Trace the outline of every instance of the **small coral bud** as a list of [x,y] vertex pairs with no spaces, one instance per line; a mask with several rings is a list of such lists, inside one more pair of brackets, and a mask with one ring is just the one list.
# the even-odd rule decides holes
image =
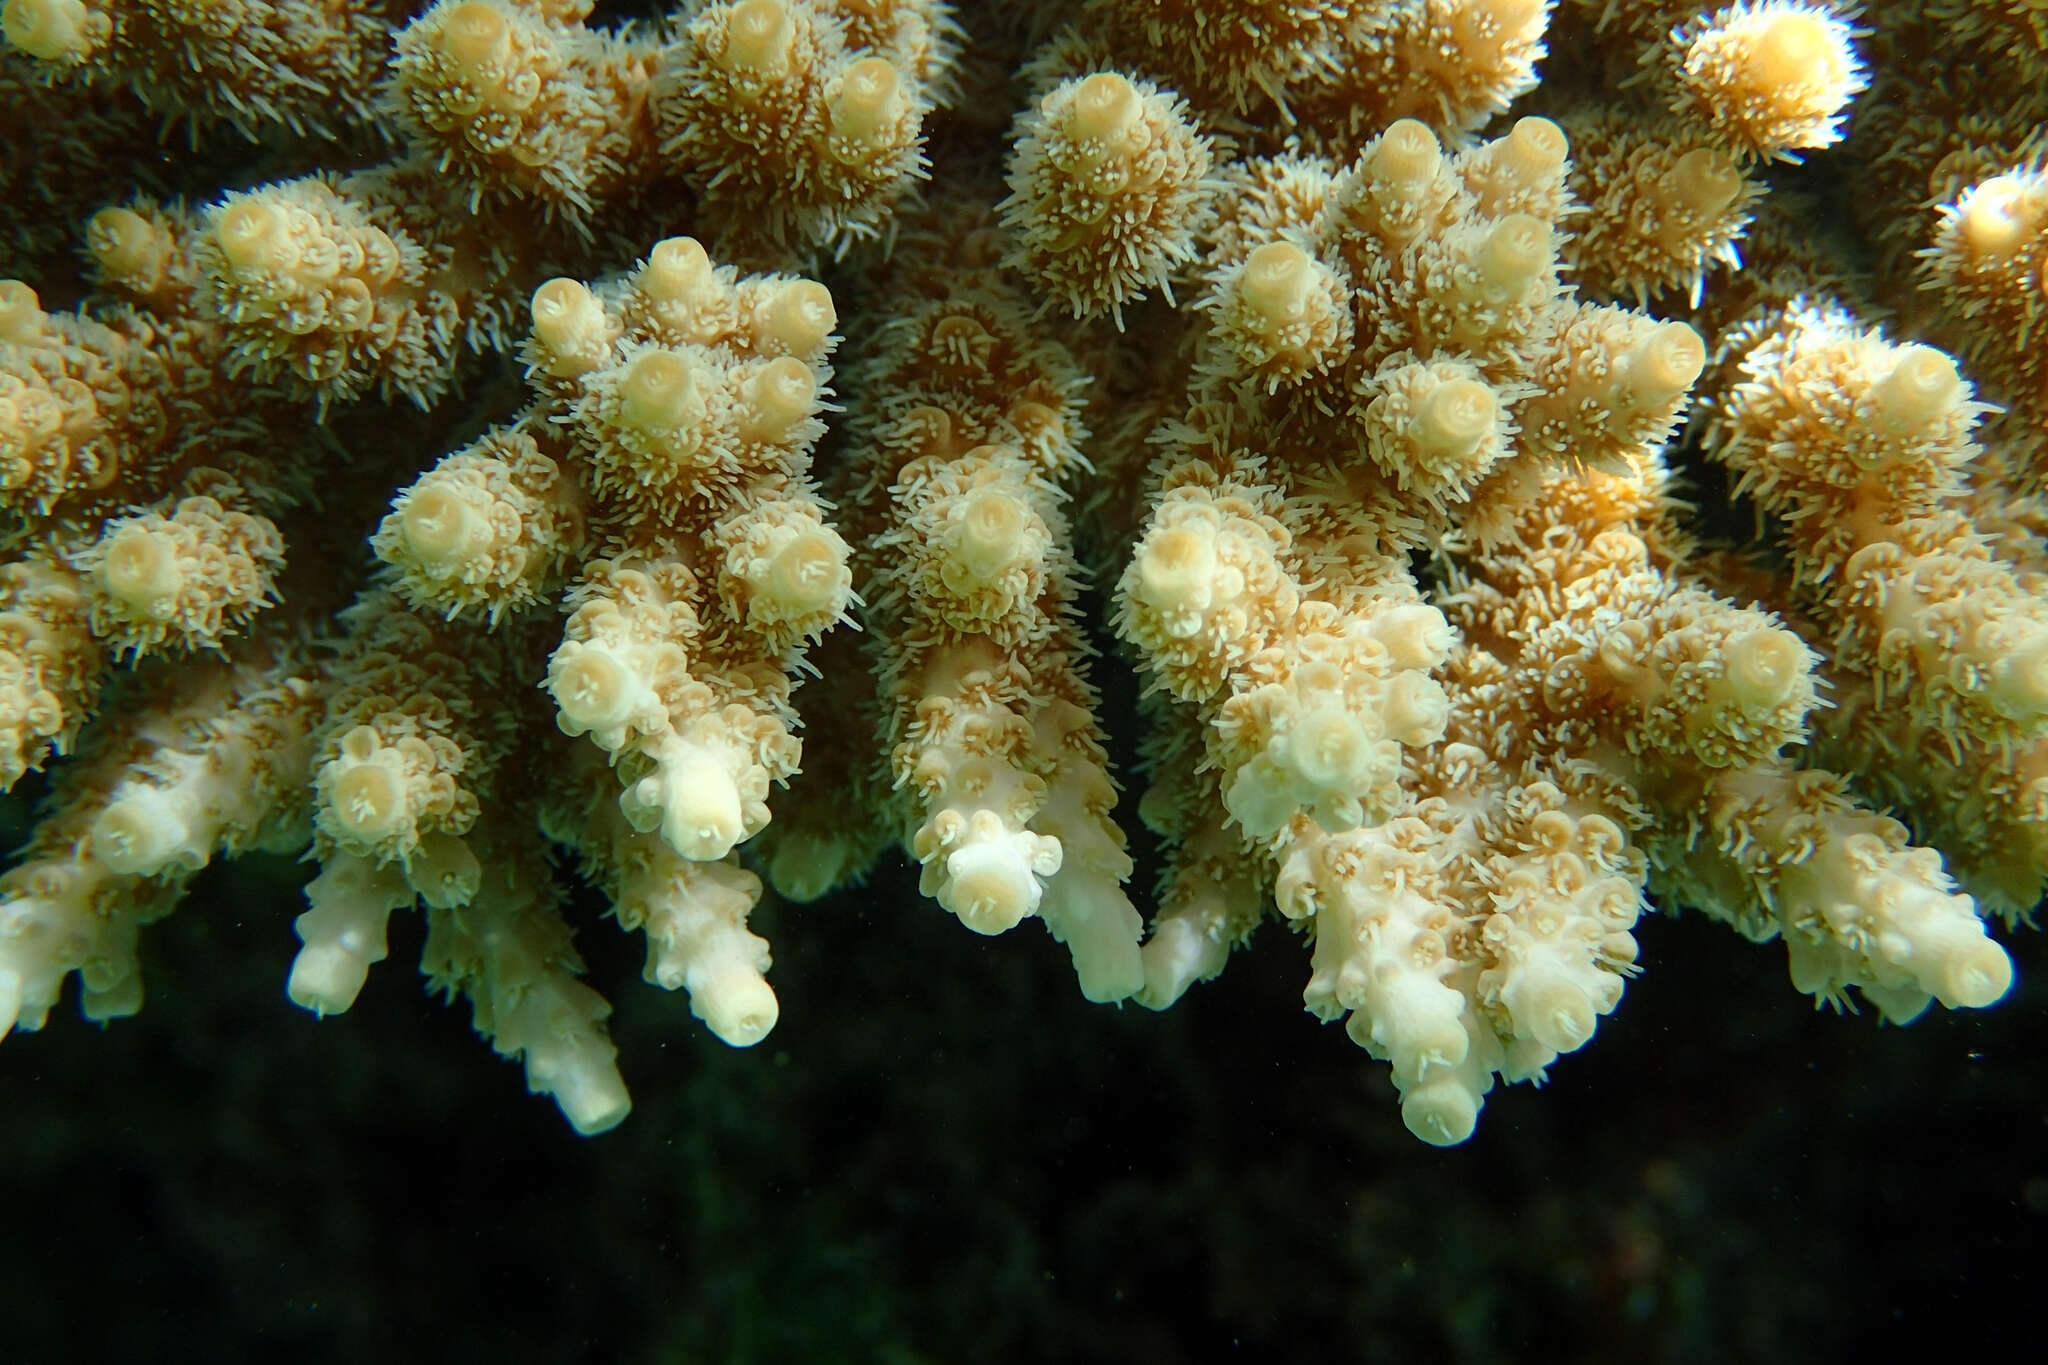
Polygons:
[[830,291],[823,285],[807,279],[784,284],[761,306],[758,323],[762,342],[803,360],[810,361],[821,355],[838,322]]
[[1439,173],[1443,159],[1441,145],[1431,128],[1417,120],[1403,118],[1391,124],[1375,142],[1367,154],[1364,168],[1371,179],[1396,186],[1418,186],[1427,184]]
[[1484,288],[1495,297],[1511,298],[1520,294],[1552,258],[1554,243],[1549,226],[1530,214],[1511,214],[1499,220],[1488,233],[1474,260]]
[[1702,219],[1713,218],[1732,204],[1742,190],[1743,178],[1734,160],[1718,148],[1694,148],[1680,157],[1673,170],[1670,184],[1680,206]]
[[35,289],[20,280],[0,280],[0,343],[29,344],[40,334],[45,318]]
[[619,662],[604,650],[580,644],[565,644],[552,659],[547,684],[559,710],[562,727],[571,734],[615,729],[630,719],[635,689],[631,679]]
[[478,506],[454,489],[430,485],[417,488],[406,501],[400,526],[406,545],[416,560],[430,569],[452,569],[472,559],[491,542],[493,534],[487,517]]
[[1770,710],[1790,698],[1806,676],[1811,658],[1805,647],[1792,632],[1779,628],[1754,630],[1730,642],[1725,649],[1725,703],[1745,709]]
[[439,45],[445,54],[472,72],[502,65],[511,53],[512,37],[510,26],[499,11],[479,0],[457,6],[440,28]]
[[1547,118],[1532,116],[1519,119],[1497,144],[1496,164],[1524,183],[1539,184],[1556,178],[1562,174],[1569,147],[1569,140],[1560,125]]
[[1270,243],[1255,250],[1248,259],[1238,287],[1239,296],[1251,309],[1275,321],[1288,321],[1301,317],[1317,284],[1313,261],[1299,248],[1287,243]]
[[713,281],[713,267],[703,246],[691,237],[675,237],[658,242],[650,252],[647,261],[635,278],[636,287],[650,300],[657,303],[685,303],[694,301],[709,288]]
[[2048,215],[2048,204],[2040,194],[2028,194],[2028,183],[2016,175],[1996,175],[1978,184],[1964,194],[1955,211],[1962,244],[1975,256],[1996,258],[2010,255],[2039,231]]
[[532,336],[540,349],[540,368],[557,378],[573,378],[602,364],[608,342],[606,316],[602,305],[585,285],[563,276],[541,284],[531,299]]
[[110,277],[151,278],[160,270],[169,244],[142,215],[126,208],[105,208],[96,213],[88,224],[87,239],[88,248],[102,271]]
[[223,257],[235,268],[252,272],[283,268],[291,262],[293,253],[281,212],[274,206],[252,198],[245,198],[231,205],[221,212],[215,225],[215,238]]
[[9,0],[0,12],[0,27],[9,42],[33,59],[48,61],[75,60],[86,56],[95,44],[89,14],[81,0]]
[[788,70],[795,36],[795,23],[784,0],[745,0],[732,10],[727,22],[726,43],[719,63],[733,75],[770,79],[781,76]]
[[706,405],[687,360],[669,350],[651,349],[640,352],[628,366],[619,388],[619,418],[624,425],[652,434],[687,429],[703,419]]
[[102,587],[112,597],[124,604],[134,615],[145,619],[174,610],[185,579],[175,548],[162,537],[139,525],[128,525],[116,533],[107,548],[98,573]]
[[380,842],[399,832],[406,813],[405,786],[400,775],[382,763],[366,762],[349,768],[333,784],[332,818],[345,835],[369,843]]
[[1126,78],[1115,73],[1104,72],[1091,76],[1082,81],[1067,109],[1062,131],[1076,143],[1096,143],[1105,155],[1122,150],[1142,118],[1142,97]]
[[1967,388],[1953,359],[1939,349],[1921,344],[1900,347],[1900,357],[1889,372],[1873,386],[1866,401],[1872,418],[1888,434],[1901,437],[1925,428],[1956,409],[1967,398]]
[[1481,380],[1448,380],[1430,391],[1419,406],[1413,434],[1424,455],[1437,459],[1469,456],[1492,433],[1499,409],[1492,389]]
[[1638,341],[1621,358],[1615,402],[1641,409],[1665,406],[1687,391],[1700,375],[1706,362],[1706,345],[1696,330],[1682,322],[1663,322]]
[[784,356],[770,362],[748,378],[741,386],[741,395],[746,414],[741,425],[742,436],[749,441],[775,443],[784,439],[795,425],[814,413],[817,401],[817,387],[815,378],[807,365],[792,356]]
[[883,58],[868,58],[855,63],[844,75],[838,91],[829,102],[828,113],[832,137],[856,144],[885,142],[894,136],[895,126],[903,110],[899,76],[894,67]]
[[109,869],[119,875],[149,875],[162,870],[191,839],[174,806],[151,791],[111,801],[94,821],[91,830],[91,848],[94,856]]

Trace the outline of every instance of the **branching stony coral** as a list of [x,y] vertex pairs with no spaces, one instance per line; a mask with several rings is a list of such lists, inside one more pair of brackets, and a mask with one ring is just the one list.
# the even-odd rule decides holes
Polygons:
[[[1309,941],[1304,1004],[1389,1065],[1407,1127],[1434,1144],[1466,1139],[1494,1082],[1532,1080],[1591,1039],[1644,965],[1633,930],[1646,907],[1692,908],[1785,948],[1798,989],[1895,1019],[1995,1002],[2012,973],[1983,916],[2024,920],[2048,883],[2048,515],[2039,506],[2042,207],[2037,49],[2002,56],[1970,95],[1897,53],[1977,54],[2025,17],[1957,24],[1941,0],[1857,16],[1827,4],[1451,0],[1046,5],[1036,50],[988,8],[926,0],[720,0],[634,27],[542,0],[444,0],[416,15],[247,1],[241,39],[199,9],[115,0],[9,0],[6,114],[97,191],[22,196],[0,230],[27,277],[0,286],[0,778],[51,768],[44,822],[0,883],[0,1030],[40,1027],[74,973],[92,1018],[139,1007],[138,936],[216,856],[310,850],[289,998],[323,1015],[348,1010],[385,946],[391,912],[425,906],[425,972],[583,1133],[621,1122],[631,1104],[570,934],[552,846],[649,942],[646,973],[734,1047],[758,1043],[782,1011],[750,913],[765,891],[813,901],[900,849],[931,899],[984,935],[1042,919],[1092,1000],[1169,1007],[1272,914]],[[251,185],[198,151],[168,179],[120,135],[164,116],[280,149],[278,175]],[[1800,176],[1819,162],[1874,251],[1788,227]],[[1755,545],[1713,540],[1730,519],[1684,500],[1713,461],[1768,517]],[[1160,848],[1155,894],[1133,896],[1121,785]],[[1106,665],[1145,680],[1137,716],[1102,704]],[[78,116],[66,137],[34,131],[40,105]]]

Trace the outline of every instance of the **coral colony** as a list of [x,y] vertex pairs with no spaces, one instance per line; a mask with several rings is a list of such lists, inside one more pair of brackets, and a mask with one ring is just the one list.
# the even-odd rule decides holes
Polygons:
[[[0,783],[49,766],[41,823],[0,882],[0,1031],[40,1028],[73,972],[90,1019],[139,1008],[138,937],[211,861],[262,848],[313,862],[287,995],[320,1015],[349,1010],[398,910],[424,908],[425,972],[584,1134],[618,1124],[631,1104],[561,909],[580,875],[649,943],[646,977],[742,1048],[776,1024],[768,944],[747,927],[764,882],[798,902],[856,883],[891,848],[921,864],[921,891],[979,934],[1042,920],[1092,1000],[1169,1007],[1273,914],[1307,947],[1306,1006],[1390,1066],[1406,1126],[1428,1143],[1464,1141],[1494,1081],[1537,1080],[1621,1002],[1651,898],[1784,943],[1796,989],[1894,1019],[1998,1001],[2013,973],[1985,920],[2024,920],[2048,880],[2048,140],[2048,12],[2035,0],[1899,0],[1858,13],[1815,0],[1085,0],[981,7],[930,0],[739,0],[595,26],[583,0],[5,0],[0,101],[0,504]],[[1163,852],[1157,887],[1136,888],[1115,806],[1125,784]],[[1108,731],[1092,677],[1112,649],[1144,678],[1142,704]],[[185,150],[219,168],[167,191],[162,158]]]

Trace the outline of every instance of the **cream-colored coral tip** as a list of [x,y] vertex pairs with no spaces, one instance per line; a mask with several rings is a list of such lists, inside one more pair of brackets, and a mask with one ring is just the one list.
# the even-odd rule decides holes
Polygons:
[[178,597],[187,579],[173,540],[142,525],[130,524],[115,533],[99,565],[98,579],[104,591],[142,619],[164,618],[175,612]]
[[1551,119],[1529,115],[1518,120],[1495,148],[1497,163],[1509,170],[1521,181],[1533,184],[1553,180],[1561,175],[1569,149],[1569,140],[1563,129]]
[[850,580],[845,568],[846,544],[835,533],[823,528],[793,537],[775,553],[770,565],[765,589],[776,618],[787,621],[834,619],[847,607],[846,595]]
[[1504,215],[1488,232],[1474,260],[1485,289],[1496,295],[1506,297],[1518,295],[1548,264],[1555,249],[1550,226],[1534,216],[1524,213]]
[[39,297],[33,288],[20,280],[0,279],[0,343],[29,344],[40,334],[46,315],[40,306]]
[[1250,309],[1275,322],[1293,321],[1304,314],[1317,284],[1315,263],[1303,250],[1289,243],[1269,243],[1254,250],[1247,259],[1238,283],[1238,296]]
[[668,773],[662,790],[665,797],[661,828],[664,839],[680,856],[699,861],[722,859],[745,835],[741,796],[727,768],[707,755],[693,753]]
[[894,66],[884,58],[871,57],[856,62],[844,73],[838,90],[828,102],[828,115],[832,136],[858,143],[881,142],[893,136],[903,109],[900,78]]
[[91,854],[112,872],[122,875],[150,875],[159,871],[190,841],[190,834],[174,807],[153,791],[112,800],[95,819],[91,827]]
[[332,818],[343,833],[353,839],[373,844],[389,839],[401,830],[407,813],[404,779],[393,768],[375,760],[350,764],[333,783],[329,810]]
[[1541,1046],[1561,1054],[1576,1050],[1592,1037],[1599,1016],[1584,990],[1562,974],[1531,968],[1533,978],[1515,984],[1511,1008],[1516,1024]]
[[1794,8],[1765,11],[1738,28],[1747,84],[1757,90],[1776,91],[1803,86],[1829,84],[1841,79],[1834,35],[1824,18],[1815,12]]
[[1113,72],[1102,72],[1090,76],[1081,81],[1066,109],[1061,132],[1073,142],[1098,144],[1106,155],[1121,152],[1143,121],[1143,98],[1127,78]]
[[[1133,561],[1134,579],[1132,595],[1136,601],[1163,614],[1196,613],[1206,608],[1213,594],[1218,567],[1214,534],[1192,527],[1172,527],[1147,536]],[[1199,618],[1189,618],[1186,631],[1191,632],[1199,623]]]
[[628,722],[637,690],[625,667],[607,650],[579,642],[569,642],[557,650],[550,663],[547,686],[557,706],[562,728],[569,733],[602,732],[616,728]]
[[87,9],[80,0],[9,0],[0,11],[0,27],[8,41],[27,55],[38,60],[54,61],[84,57],[93,46]]
[[130,209],[109,207],[94,214],[87,227],[87,247],[102,271],[113,277],[152,277],[161,266],[168,244],[144,217]]
[[964,578],[983,583],[1000,577],[1029,553],[1031,515],[1022,500],[1006,489],[982,488],[970,494],[955,524],[956,532],[949,546],[949,567],[956,567]]
[[1434,680],[1419,672],[1406,672],[1394,680],[1381,707],[1381,719],[1386,735],[1402,744],[1420,747],[1442,738],[1449,718],[1449,701],[1442,687]]
[[1427,603],[1406,603],[1379,612],[1371,621],[1372,633],[1387,651],[1393,666],[1403,669],[1430,669],[1442,665],[1457,639],[1442,612]]
[[1971,187],[1961,198],[1956,209],[1957,226],[1963,243],[1972,254],[1981,257],[2001,258],[2014,253],[2038,232],[2048,218],[2048,185],[2032,184],[2020,175],[1995,175]]
[[740,431],[747,440],[769,443],[781,442],[789,433],[791,428],[814,413],[817,405],[817,386],[815,376],[806,364],[792,356],[783,356],[772,361],[748,377],[741,386],[741,398],[745,414]]
[[1790,698],[1806,676],[1810,665],[1810,653],[1797,636],[1782,627],[1753,630],[1729,642],[1724,651],[1728,703],[1755,711],[1774,708]]
[[1680,205],[1701,219],[1711,218],[1726,209],[1741,192],[1743,181],[1739,168],[1731,157],[1719,149],[1700,147],[1685,153],[1673,167],[1670,180],[1671,189]]
[[976,844],[951,852],[946,859],[947,882],[939,899],[970,931],[991,936],[1008,931],[1036,910],[1042,893],[1029,865],[1005,844]]
[[457,6],[444,20],[439,33],[439,46],[446,55],[475,74],[480,69],[502,66],[511,51],[512,37],[510,25],[497,9],[478,0],[470,0]]
[[629,364],[619,386],[619,418],[624,425],[654,435],[690,429],[703,419],[706,401],[688,360],[673,351],[655,348],[641,351]]
[[1698,332],[1685,322],[1662,322],[1637,341],[1622,359],[1622,390],[1615,398],[1642,408],[1658,407],[1673,401],[1688,390],[1703,371],[1706,360],[1706,344]]
[[533,338],[544,350],[542,368],[556,377],[571,378],[602,364],[602,352],[608,336],[604,307],[584,284],[566,277],[559,277],[542,284],[531,297],[530,310]]
[[1967,397],[1967,388],[1954,361],[1947,353],[1930,346],[1914,344],[1900,347],[1898,359],[1889,372],[1872,387],[1868,399],[1870,413],[1883,430],[1892,435],[1903,435],[1924,430],[1953,413]]
[[693,237],[672,237],[656,243],[649,253],[647,261],[635,277],[635,285],[644,296],[658,304],[681,304],[695,301],[703,296],[714,282],[714,268],[704,247]]
[[1441,457],[1470,455],[1493,431],[1499,410],[1492,387],[1477,379],[1455,379],[1437,385],[1424,398],[1418,408],[1414,436],[1427,454]]
[[[530,1089],[543,1090],[553,1096],[567,1122],[580,1137],[591,1137],[618,1127],[631,1111],[631,1100],[622,1078],[608,1059],[573,1054],[543,1069],[537,1066],[533,1052],[528,1053]],[[585,1047],[577,1052],[594,1052],[598,1049]]]
[[243,270],[260,271],[287,268],[294,256],[282,211],[275,206],[250,198],[244,198],[224,209],[214,224],[214,238],[223,256],[232,267]]
[[1402,1093],[1401,1111],[1404,1124],[1412,1134],[1433,1146],[1446,1147],[1458,1145],[1469,1139],[1475,1130],[1480,1104],[1471,1085],[1456,1073],[1439,1072]]
[[1290,735],[1290,749],[1296,772],[1302,781],[1318,789],[1351,792],[1368,783],[1373,776],[1377,749],[1372,736],[1342,704],[1317,707],[1298,717]]
[[1443,156],[1441,145],[1433,131],[1419,120],[1404,118],[1391,124],[1368,151],[1365,167],[1372,179],[1398,185],[1421,185],[1434,178],[1441,168]]
[[836,309],[829,290],[822,284],[808,280],[797,280],[782,284],[758,310],[758,325],[763,343],[773,345],[800,359],[811,361],[821,355],[837,324]]
[[721,66],[730,74],[760,78],[777,78],[788,70],[796,35],[794,17],[784,0],[745,0],[732,9],[727,19],[725,45],[719,60]]
[[692,1012],[702,1019],[713,1034],[728,1045],[738,1048],[752,1047],[769,1035],[779,1018],[779,1004],[772,988],[757,972],[735,966],[695,986],[690,993]]
[[1985,1008],[1997,1002],[2010,990],[2014,975],[2011,959],[2000,945],[1988,938],[1980,938],[1966,944],[1950,955],[1943,964],[1935,993],[1944,1005],[1950,1008]]
[[492,531],[488,515],[456,489],[429,482],[413,490],[405,499],[399,528],[412,559],[424,569],[446,572],[457,570],[491,544]]

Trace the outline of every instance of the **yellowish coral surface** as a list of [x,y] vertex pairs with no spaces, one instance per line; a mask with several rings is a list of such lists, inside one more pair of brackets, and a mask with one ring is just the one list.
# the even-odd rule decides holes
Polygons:
[[[0,102],[0,283],[0,783],[44,793],[42,822],[0,880],[0,1033],[41,1027],[74,974],[91,1019],[140,1007],[138,937],[216,857],[302,851],[314,864],[286,994],[316,1014],[347,1011],[405,909],[426,915],[425,973],[583,1134],[617,1125],[632,1105],[563,910],[579,873],[647,943],[646,975],[735,1048],[760,1042],[783,1011],[754,907],[859,887],[878,858],[916,862],[923,894],[982,935],[1042,920],[1090,1000],[1170,1007],[1270,918],[1305,940],[1304,1006],[1389,1066],[1407,1128],[1435,1145],[1464,1141],[1496,1082],[1536,1081],[1594,1036],[1650,961],[1634,931],[1648,908],[1695,911],[1783,949],[1795,989],[1892,1020],[1998,1002],[2013,976],[1994,926],[2026,923],[2048,885],[2048,174],[2041,45],[2024,8],[1913,0],[1860,11],[1832,0],[1070,0],[1013,8],[935,0],[689,0],[653,22],[614,23],[575,0],[344,1],[6,0]],[[157,123],[186,125],[190,154],[168,166],[146,153]]]

